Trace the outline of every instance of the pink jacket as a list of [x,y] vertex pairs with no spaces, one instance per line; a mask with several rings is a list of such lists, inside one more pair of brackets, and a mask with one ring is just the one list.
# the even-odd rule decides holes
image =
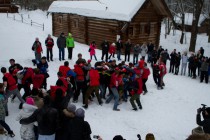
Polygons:
[[91,44],[90,47],[90,53],[91,57],[93,55],[95,55],[95,53],[96,45]]

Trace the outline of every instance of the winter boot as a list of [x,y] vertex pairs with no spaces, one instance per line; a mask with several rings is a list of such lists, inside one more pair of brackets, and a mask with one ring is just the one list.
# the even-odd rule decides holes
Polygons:
[[132,110],[137,111],[137,108],[133,108]]
[[9,131],[11,132],[8,132],[8,135],[13,138],[14,136],[15,138],[15,133],[14,135],[13,131]]
[[6,130],[5,132],[4,128],[0,128],[0,135],[6,134]]
[[88,107],[87,103],[86,105],[83,106],[84,109],[87,109]]

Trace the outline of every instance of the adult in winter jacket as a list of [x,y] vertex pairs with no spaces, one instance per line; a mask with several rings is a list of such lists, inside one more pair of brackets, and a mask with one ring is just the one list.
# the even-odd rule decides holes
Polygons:
[[140,110],[141,108],[142,110],[142,106],[140,100],[140,95],[142,92],[142,80],[138,74],[136,74],[135,77],[136,78],[132,81],[131,82],[129,85],[131,97],[130,100],[130,102],[133,108],[133,110],[137,111],[137,108],[135,103],[134,102],[135,100],[138,106]]
[[146,43],[144,43],[141,47],[141,54],[142,58],[145,58],[146,55],[148,50]]
[[107,105],[114,97],[114,101],[115,99],[113,110],[115,111],[119,111],[121,110],[117,108],[119,104],[119,95],[118,91],[119,81],[118,77],[119,75],[119,68],[115,68],[115,72],[111,75],[110,86],[110,87],[112,93],[106,101]]
[[187,66],[188,59],[187,52],[183,52],[185,53],[183,54],[181,60],[182,60],[181,63],[182,61],[181,68],[181,75],[185,75]]
[[15,135],[8,125],[5,121],[5,115],[6,117],[5,110],[5,99],[4,94],[5,96],[4,88],[4,84],[2,83],[0,83],[0,125],[7,130],[8,134],[10,137],[14,137]]
[[97,61],[96,54],[95,56],[96,51],[95,53],[96,45],[94,40],[90,45],[89,51],[90,55],[90,59],[92,60],[92,56],[94,56],[96,61]]
[[[128,40],[125,44],[125,61],[129,60],[128,61],[129,63],[130,60],[130,54],[132,47],[131,41],[129,38]],[[126,59],[127,58],[129,59]]]
[[64,34],[65,33],[61,33],[57,40],[57,44],[59,51],[59,58],[60,62],[61,60],[65,60],[65,54],[66,42],[66,38]]
[[119,62],[120,59],[121,61],[121,51],[123,48],[123,44],[121,39],[119,39],[116,43],[117,57]]
[[69,118],[66,122],[64,127],[66,128],[64,133],[63,135],[63,139],[61,140],[91,140],[91,136],[90,136],[92,132],[91,133],[91,129],[89,123],[86,121],[84,121],[85,113],[85,112],[82,108],[78,108],[75,113],[75,117],[73,118]]
[[164,61],[162,62],[166,65],[167,64],[167,60],[171,59],[169,57],[168,50],[166,49],[162,51],[160,55],[161,61]]
[[175,63],[175,75],[178,75],[179,71],[180,63],[181,59],[181,55],[179,51],[176,55],[176,56],[175,60],[176,58]]
[[174,49],[170,55],[170,65],[169,74],[170,72],[174,73],[175,63],[176,62],[176,58],[177,52],[176,54],[176,49]]
[[144,65],[142,77],[143,87],[142,87],[144,92],[144,96],[148,91],[147,90],[146,83],[150,74],[150,71],[148,67],[147,68],[147,63],[144,63]]
[[45,41],[45,43],[47,50],[47,60],[49,63],[49,60],[53,61],[53,51],[54,41],[50,34],[49,34]]
[[71,70],[69,66],[69,62],[67,61],[65,61],[63,66],[62,64],[59,68],[59,72],[61,72],[63,77],[65,77],[66,79],[67,75],[67,73],[70,69]]
[[82,59],[82,54],[80,52],[78,55],[78,60],[76,62],[77,66],[78,65],[81,63],[85,64],[86,62],[86,61],[83,57]]
[[159,62],[160,78],[161,82],[160,83],[161,87],[160,88],[163,89],[162,87],[165,86],[163,79],[167,72],[166,66],[163,62]]
[[[18,99],[19,99],[21,103],[25,103],[25,102],[22,98],[20,93],[17,87],[16,81],[13,76],[9,73],[7,73],[7,71],[5,67],[3,67],[2,66],[1,71],[3,75],[3,79],[4,87],[6,87],[6,91],[5,98],[7,101],[8,99],[12,94],[13,96],[16,95]],[[6,113],[8,116],[8,111],[7,102],[6,105]]]
[[152,52],[154,49],[154,44],[151,42],[147,45],[148,50],[147,54],[148,52],[148,57],[147,62],[151,63],[152,60],[150,59],[152,59],[151,54],[152,56]]
[[46,60],[46,57],[42,57],[41,61],[37,66],[38,69],[39,67],[40,73],[44,75],[44,80],[42,86],[44,89],[47,89],[47,78],[49,78],[48,69],[48,64]]
[[[20,120],[28,117],[32,115],[32,114],[37,108],[38,107],[34,106],[34,101],[32,97],[28,97],[26,100],[26,103],[23,104],[23,107],[19,114],[16,118],[17,121],[21,121]],[[20,131],[21,139],[26,140],[34,140],[35,138],[34,127],[34,123],[32,123],[25,125],[21,125]]]
[[111,59],[111,55],[114,59],[115,58],[116,44],[114,43],[112,43],[109,48],[109,52],[110,54],[109,59]]
[[104,59],[104,55],[105,57],[105,61],[108,62],[108,58],[109,46],[109,42],[106,40],[104,40],[101,45],[102,51],[102,55],[101,60],[103,60]]
[[207,61],[208,58],[204,57],[202,60],[201,68],[200,71],[201,69],[200,82],[202,83],[205,77],[205,82],[208,83],[209,78],[208,73],[209,63]]
[[44,78],[45,78],[43,74],[40,74],[40,70],[37,68],[35,69],[34,70],[34,77],[33,75],[32,80],[33,88],[40,89],[41,89],[42,84],[43,86]]
[[203,47],[200,47],[200,50],[199,50],[201,54],[202,58],[204,55],[204,51]]
[[27,118],[22,119],[20,120],[20,124],[29,124],[35,122],[39,123],[38,124],[38,135],[39,133],[38,140],[48,139],[46,140],[55,140],[55,133],[58,126],[58,114],[57,110],[51,107],[50,106],[50,98],[49,96],[45,96],[44,99],[44,106],[40,109],[35,110],[32,115]]
[[[196,121],[198,125],[203,127],[203,129],[206,134],[210,134],[210,109],[208,106],[208,109],[207,107],[203,113],[200,107],[197,111]],[[204,120],[202,122],[201,119],[201,112],[202,112]]]
[[95,92],[95,94],[98,100],[100,106],[101,105],[102,105],[101,97],[99,95],[99,90],[100,80],[100,76],[98,70],[97,70],[93,68],[91,68],[87,76],[89,77],[89,87],[87,89],[85,97],[85,104],[84,108],[88,108],[88,99],[91,94],[91,93]]
[[73,48],[75,47],[74,38],[73,38],[71,33],[69,33],[67,38],[66,39],[66,46],[68,50],[68,59],[72,60],[70,59],[72,59]]
[[138,44],[134,46],[133,51],[133,63],[134,65],[138,63],[138,57],[141,51],[141,48],[139,44]]
[[156,64],[158,57],[158,53],[155,47],[152,52],[152,56],[150,57],[152,57],[151,62],[151,66],[153,66],[153,64]]
[[35,54],[35,59],[37,64],[41,59],[41,53],[43,52],[41,42],[40,43],[39,38],[36,38],[34,44],[33,42],[32,50],[33,50]]

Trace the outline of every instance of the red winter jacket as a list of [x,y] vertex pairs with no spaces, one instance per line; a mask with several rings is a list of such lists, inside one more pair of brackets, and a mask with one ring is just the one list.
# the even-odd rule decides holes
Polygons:
[[84,81],[85,80],[84,77],[84,72],[81,66],[79,65],[74,65],[74,71],[77,75],[76,76],[76,80],[79,81]]
[[116,87],[120,86],[119,85],[118,77],[116,73],[114,73],[111,75],[110,88]]
[[65,97],[65,91],[63,87],[55,86],[50,86],[50,94],[52,101],[54,101],[56,96],[56,91],[57,89],[61,89],[63,92],[63,97]]
[[142,76],[143,72],[143,69],[135,68],[134,69],[135,74],[140,75],[138,76]]
[[[24,75],[24,77],[22,78],[22,83],[23,85],[26,84],[26,81],[29,81],[27,82],[30,85],[32,81],[34,75],[34,73],[32,68],[27,68],[25,75]],[[30,81],[30,82],[29,82]]]
[[167,69],[165,64],[163,63],[162,62],[159,66],[160,72],[160,77],[164,76],[167,72]]
[[144,67],[144,62],[145,64],[144,60],[141,60],[137,63],[139,63],[139,68],[143,69]]
[[9,90],[13,90],[17,88],[16,80],[14,78],[10,73],[5,73],[4,76],[5,77],[7,78],[7,89]]
[[54,40],[50,37],[49,37],[45,40],[45,44],[48,49],[52,49],[54,45]]
[[44,79],[44,75],[42,74],[37,74],[33,76],[32,80],[33,88],[39,89],[40,87],[41,89],[41,85],[43,84]]
[[61,72],[64,78],[65,77],[66,79],[67,75],[67,72],[71,69],[67,66],[63,66],[65,65],[59,67],[59,72]]
[[110,45],[109,50],[109,52],[110,54],[115,53],[116,49],[116,47],[112,45]]
[[150,74],[150,69],[146,67],[147,68],[143,68],[142,80],[143,79],[148,79],[148,77]]
[[64,78],[66,77],[60,77],[59,80],[61,80],[63,83],[63,88],[66,93],[68,87],[68,83],[66,79]]
[[36,52],[40,54],[41,54],[42,50],[42,48],[41,44],[37,46]]
[[138,78],[135,80],[137,80],[139,84],[139,88],[138,89],[137,94],[141,94],[143,91],[143,87],[142,78]]
[[100,80],[100,76],[97,70],[93,69],[92,68],[89,72],[90,82],[90,86],[99,86],[100,85],[100,81],[98,80]]

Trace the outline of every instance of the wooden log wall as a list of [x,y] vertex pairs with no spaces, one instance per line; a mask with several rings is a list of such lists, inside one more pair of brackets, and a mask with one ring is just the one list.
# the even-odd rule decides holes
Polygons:
[[113,20],[109,20],[94,18],[88,18],[87,27],[88,44],[89,44],[93,41],[95,41],[97,46],[100,47],[101,43],[106,39],[107,40],[111,43],[112,42],[116,42],[116,38],[118,30],[118,21]]
[[[151,3],[151,2],[147,1],[137,13],[132,20],[128,28],[129,31],[128,32],[126,38],[130,38],[133,43],[136,44],[142,44],[145,42],[153,42],[157,47],[159,44],[160,34],[160,30],[161,20],[162,20],[155,9]],[[132,31],[133,29],[133,33]]]
[[69,14],[69,31],[73,36],[75,40],[75,41],[85,44],[87,43],[86,38],[86,17],[77,15]]
[[0,0],[0,4],[11,4],[11,0]]
[[69,32],[68,27],[68,14],[63,14],[53,13],[52,16],[52,24],[53,36],[58,36],[56,37],[60,36],[60,35],[63,31],[66,36],[68,35],[68,30]]

